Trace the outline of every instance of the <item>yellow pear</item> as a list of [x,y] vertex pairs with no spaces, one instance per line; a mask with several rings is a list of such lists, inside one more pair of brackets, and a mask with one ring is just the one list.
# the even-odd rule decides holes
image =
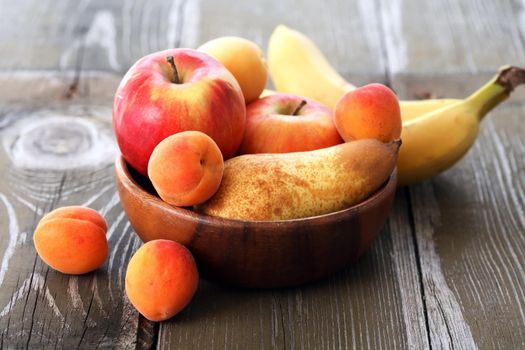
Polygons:
[[233,219],[257,221],[266,220],[282,220],[307,217],[333,212],[355,205],[370,196],[387,180],[395,167],[400,140],[385,143],[372,139],[362,139],[314,151],[276,154],[250,154],[232,158],[225,162],[223,179],[218,191],[210,200],[197,207],[197,211],[210,215]]

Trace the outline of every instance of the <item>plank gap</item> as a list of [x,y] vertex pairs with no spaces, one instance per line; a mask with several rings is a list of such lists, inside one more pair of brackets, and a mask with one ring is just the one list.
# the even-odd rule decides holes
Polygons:
[[143,316],[139,315],[138,327],[137,332],[137,338],[136,349],[156,349],[157,347],[159,331],[159,323],[150,321]]
[[425,325],[429,347],[432,349],[432,343],[430,333],[430,329],[428,313],[425,295],[425,290],[424,286],[423,277],[420,254],[419,248],[417,242],[416,230],[411,197],[410,194],[410,187],[404,187],[400,190],[402,190],[407,203],[408,211],[408,218],[410,229],[412,236],[412,241],[414,248],[418,278],[420,286],[421,295]]

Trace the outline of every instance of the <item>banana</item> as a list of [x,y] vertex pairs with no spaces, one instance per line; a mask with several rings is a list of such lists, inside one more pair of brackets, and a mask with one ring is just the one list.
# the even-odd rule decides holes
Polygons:
[[[516,86],[525,83],[525,70],[515,67],[505,67],[485,85],[465,99],[433,99],[414,101],[400,101],[401,113],[403,122],[401,137],[403,145],[400,149],[398,159],[398,182],[400,186],[424,180],[434,176],[454,165],[470,148],[477,137],[480,121],[492,109],[507,98]],[[355,88],[339,75],[311,40],[303,34],[279,24],[271,35],[268,48],[268,64],[275,88],[279,91],[292,93],[317,100],[333,108],[345,93]]]
[[306,36],[283,25],[278,25],[270,37],[268,49],[268,63],[275,88],[279,91],[292,93],[311,98],[333,108],[341,96],[348,91],[355,89],[353,85],[345,81],[330,64],[316,45]]
[[454,104],[461,101],[460,99],[454,99],[449,98],[445,99],[436,99],[418,100],[400,101],[400,106],[401,114],[403,122],[413,119],[431,112],[440,108]]
[[424,180],[434,176],[451,167],[471,148],[477,136],[480,122],[487,113],[507,98],[516,86],[525,83],[525,70],[515,67],[500,68],[500,72],[487,83],[467,98],[445,106],[431,112],[407,121],[403,121],[401,136],[403,143],[398,156],[398,184],[402,186]]
[[[289,28],[283,25],[278,25],[273,32],[269,40],[268,51],[268,64],[273,83],[277,91],[292,93],[316,100],[334,109],[338,101],[345,93],[356,88],[338,74],[312,40],[298,31]],[[400,101],[401,112],[403,120],[409,120],[439,108],[460,101],[455,99],[428,99],[430,100]]]

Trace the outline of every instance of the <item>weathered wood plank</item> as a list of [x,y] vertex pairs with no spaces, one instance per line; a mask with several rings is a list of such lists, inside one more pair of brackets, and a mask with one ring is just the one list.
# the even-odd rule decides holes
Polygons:
[[525,132],[522,121],[525,116],[524,105],[509,105],[494,112],[483,122],[479,139],[474,148],[457,166],[429,182],[411,187],[410,192],[424,286],[425,300],[431,333],[432,346],[442,348],[521,348],[525,346],[525,239],[523,235],[525,231],[525,178],[524,174],[525,144],[522,136]]
[[114,95],[122,76],[116,73],[99,71],[83,71],[79,74],[72,71],[66,71],[62,72],[56,71],[28,70],[15,70],[13,71],[0,71],[0,86],[9,87],[0,89],[0,102],[2,106],[11,108],[16,105],[20,108],[35,107],[47,107],[55,105],[61,106],[74,98],[75,103],[97,106],[103,106],[107,109],[111,107]]
[[[4,29],[0,34],[0,71],[21,70],[44,70],[75,71],[81,66],[83,70],[101,70],[122,73],[140,57],[151,52],[173,47],[195,47],[210,39],[223,35],[239,35],[255,41],[265,50],[268,38],[276,25],[283,23],[302,30],[316,41],[340,72],[356,83],[384,80],[385,61],[382,52],[379,25],[374,3],[363,0],[356,2],[339,1],[299,3],[289,0],[279,2],[272,5],[260,2],[242,3],[231,1],[221,2],[209,1],[144,1],[126,0],[120,3],[97,0],[87,0],[78,4],[63,0],[37,3],[29,0],[14,3],[0,0],[0,20]],[[26,25],[29,17],[31,25]]]
[[[523,216],[523,202],[517,203],[510,194],[523,192],[523,182],[509,183],[495,177],[495,173],[502,173],[504,164],[507,177],[514,179],[522,166],[523,152],[519,119],[524,117],[522,107],[507,105],[492,113],[482,125],[482,134],[476,145],[463,161],[447,172],[428,182],[411,187],[409,191],[417,245],[417,255],[422,277],[424,302],[430,337],[430,345],[434,348],[523,348],[523,303],[522,292],[523,264],[516,261],[509,265],[507,257],[514,257],[525,249],[523,242],[515,241],[506,245],[500,243],[523,232],[523,223],[516,219],[513,228],[509,229],[501,218]],[[429,94],[433,95],[462,97],[483,84],[494,72],[497,67],[507,63],[523,66],[524,56],[520,8],[515,2],[421,2],[406,0],[391,2],[381,2],[389,69],[392,86],[402,97],[409,98]],[[523,101],[525,89],[518,89],[510,101]],[[510,145],[502,152],[501,139]]]
[[356,84],[362,84],[371,80],[378,81],[385,81],[385,58],[383,53],[379,19],[376,15],[376,8],[373,2],[362,0],[357,1],[301,2],[286,0],[271,4],[263,2],[238,2],[230,0],[221,2],[211,1],[204,1],[201,6],[201,25],[197,43],[202,43],[212,38],[224,35],[239,35],[255,41],[266,51],[268,40],[274,28],[281,23],[301,31],[313,39],[330,61],[340,73]]
[[[11,111],[1,117],[0,130],[1,139],[0,168],[5,170],[4,179],[0,184],[0,252],[2,258],[0,268],[0,323],[2,348],[27,347],[93,348],[99,346],[134,347],[137,342],[138,314],[125,298],[123,287],[127,261],[140,243],[132,231],[120,207],[114,185],[112,164],[116,150],[109,123],[108,109],[103,113],[87,106],[76,105],[53,110],[31,109]],[[51,270],[37,257],[33,244],[32,235],[39,218],[57,206],[74,205],[87,205],[101,211],[108,221],[108,236],[111,252],[107,263],[95,272],[79,276],[68,276]]]
[[[509,125],[493,124],[500,136],[489,136],[490,151],[426,184],[410,189],[410,200],[414,210],[417,247],[413,245],[405,195],[399,195],[387,229],[360,264],[330,280],[302,288],[277,291],[241,291],[203,283],[195,300],[184,313],[162,326],[161,344],[186,347],[254,345],[258,347],[344,347],[352,345],[375,348],[429,347],[425,322],[429,322],[432,346],[477,346],[485,348],[516,344],[523,347],[523,265],[523,245],[519,233],[523,231],[523,182],[511,174],[522,169],[523,151],[507,150],[510,145],[523,147],[516,119]],[[516,2],[442,2],[422,4],[414,1],[339,2],[305,5],[285,0],[272,7],[262,4],[219,4],[209,1],[140,2],[127,0],[121,4],[89,1],[74,5],[64,1],[35,3],[25,0],[14,5],[0,0],[0,17],[8,29],[0,33],[0,80],[17,86],[0,90],[1,101],[24,103],[66,100],[68,95],[93,103],[100,101],[108,108],[119,77],[134,60],[146,53],[171,46],[195,46],[214,36],[230,34],[246,36],[264,46],[273,26],[282,22],[303,31],[315,40],[339,70],[354,83],[382,80],[387,69],[394,87],[404,98],[426,94],[459,97],[481,84],[502,63],[523,63],[523,27],[518,16],[522,6]],[[7,183],[0,185],[5,210],[0,213],[6,232],[19,232],[0,242],[0,247],[10,263],[1,278],[10,284],[8,297],[0,292],[0,305],[10,305],[1,316],[2,336],[2,344],[46,344],[46,340],[66,346],[82,340],[87,346],[93,338],[114,346],[114,327],[103,316],[103,308],[117,306],[115,314],[123,320],[131,311],[112,299],[97,301],[95,290],[121,292],[122,274],[107,267],[90,279],[59,277],[39,263],[31,249],[30,234],[39,217],[52,207],[80,199],[86,193],[94,197],[98,190],[82,181],[103,182],[111,177],[110,167],[96,171],[71,169],[61,173],[12,171]],[[109,218],[123,234],[112,263],[121,266],[138,244],[123,246],[131,232],[115,206]],[[93,316],[109,334],[103,339],[95,328],[79,326],[85,313]],[[65,341],[51,333],[68,320],[72,322]],[[100,209],[112,198],[108,192],[88,204]],[[508,118],[523,117],[523,109],[514,107]],[[16,119],[6,110],[0,126]],[[13,342],[13,323],[18,326],[20,342]],[[128,327],[138,328],[135,312]],[[67,284],[68,299],[59,291]],[[210,330],[211,336],[202,337],[201,329]],[[131,339],[132,330],[126,328],[125,339]],[[419,272],[423,277],[423,289],[419,284]],[[499,334],[506,343],[497,343]],[[468,199],[473,190],[476,200]],[[151,344],[151,337],[140,344]],[[4,160],[2,170],[10,167]],[[481,232],[478,238],[472,227]]]
[[[427,96],[460,97],[480,86],[503,64],[523,65],[525,54],[523,47],[524,27],[519,19],[524,10],[518,2],[491,2],[472,0],[467,2],[443,1],[422,3],[412,0],[390,2],[361,0],[356,2],[337,1],[324,4],[314,2],[305,4],[286,1],[270,6],[264,3],[246,3],[202,1],[141,1],[127,0],[121,3],[109,3],[98,0],[83,1],[79,6],[62,0],[50,5],[42,2],[37,6],[30,0],[24,0],[13,5],[0,4],[9,10],[0,12],[0,18],[6,29],[0,33],[0,73],[0,79],[14,69],[25,71],[26,92],[39,91],[48,96],[47,91],[26,81],[31,75],[28,70],[58,70],[71,77],[66,79],[67,84],[74,83],[77,70],[95,70],[94,75],[101,77],[100,70],[116,74],[116,79],[91,91],[96,95],[110,99],[121,74],[140,57],[151,52],[175,46],[195,47],[209,39],[222,35],[240,35],[256,41],[264,50],[271,32],[277,24],[284,23],[303,31],[315,41],[338,70],[352,82],[358,85],[374,81],[384,82],[386,71],[400,97],[419,98]],[[525,100],[525,91],[513,95],[512,100]],[[24,26],[19,18],[33,18],[30,26]],[[51,15],[36,16],[39,11]]]
[[[521,66],[525,65],[525,51],[523,31],[523,5],[515,1],[488,1],[474,0],[460,1],[448,0],[434,1],[402,0],[391,1],[379,0],[387,60],[387,67],[393,87],[402,98],[420,98],[429,94],[442,97],[464,97],[466,93],[472,92],[490,78],[499,67],[507,64]],[[520,91],[513,95],[512,100],[525,101],[525,91]]]
[[409,349],[429,349],[430,345],[428,321],[424,299],[424,291],[422,287],[421,274],[418,252],[416,245],[413,218],[407,214],[411,210],[408,190],[405,188],[398,188],[398,198],[390,215],[389,225],[392,239],[392,260],[394,267],[395,274],[399,287],[400,301],[405,329],[407,336],[407,344]]
[[[185,40],[190,37],[185,32],[191,26],[196,26],[199,22],[192,22],[194,15],[186,10],[199,5],[198,1],[141,1],[127,0],[123,2],[109,2],[97,0],[87,0],[79,3],[61,0],[53,2],[25,0],[14,3],[2,0],[0,4],[1,11],[0,16],[3,30],[0,34],[0,69],[5,70],[21,69],[26,70],[76,70],[80,66],[86,69],[115,71],[122,73],[137,59],[147,53],[171,47],[176,44],[193,46],[196,44]],[[185,36],[177,39],[182,29]],[[186,18],[179,17],[186,14]]]

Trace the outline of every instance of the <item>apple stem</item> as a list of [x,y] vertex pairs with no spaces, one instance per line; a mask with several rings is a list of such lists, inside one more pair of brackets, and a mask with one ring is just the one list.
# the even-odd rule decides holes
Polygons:
[[292,115],[294,116],[298,114],[299,112],[307,103],[305,100],[302,100],[295,110],[293,111]]
[[173,56],[167,56],[166,59],[167,61],[170,65],[173,71],[174,76],[174,80],[173,83],[178,84],[180,84],[179,76],[178,73],[174,60]]

